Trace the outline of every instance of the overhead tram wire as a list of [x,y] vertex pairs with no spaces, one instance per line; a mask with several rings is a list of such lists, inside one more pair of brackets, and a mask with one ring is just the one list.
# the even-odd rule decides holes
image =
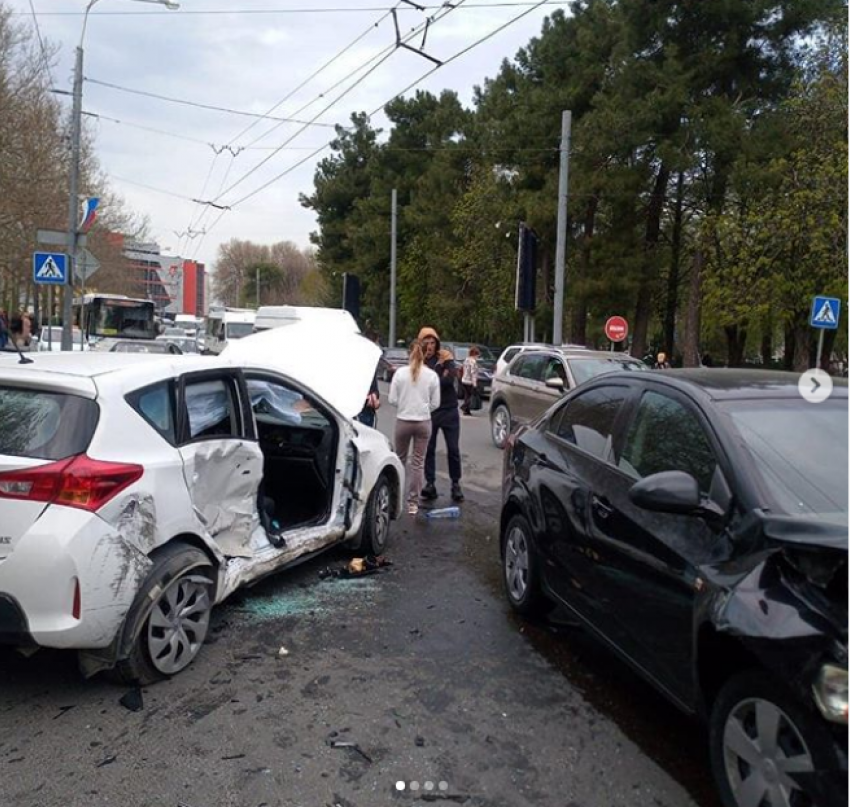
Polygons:
[[[550,4],[553,0],[539,0],[533,6],[490,32],[486,35],[447,59],[443,63],[426,72],[416,80],[387,100],[369,114],[371,118],[394,100],[419,84],[443,66],[456,60],[500,33],[526,16],[545,5]],[[315,157],[327,148],[332,141],[329,141],[313,151],[308,155],[292,165],[272,179],[228,206],[226,210],[223,209],[209,227],[204,231],[204,238],[220,222],[224,215],[270,186]],[[199,243],[196,252],[201,248]]]
[[127,93],[151,98],[156,100],[234,115],[262,119],[266,118],[286,123],[293,123],[303,125],[313,125],[325,128],[332,128],[333,124],[319,123],[313,123],[291,118],[273,117],[266,114],[256,113],[192,101],[165,96],[147,91],[126,87],[86,76],[83,80],[88,83]]
[[[311,120],[315,122],[373,73],[400,47],[397,41],[394,46],[365,73],[314,115]],[[307,128],[303,126],[285,140],[283,144],[268,155],[216,197],[213,201],[218,202],[276,156],[285,146],[289,144]],[[459,8],[467,0],[459,0],[452,5],[441,7],[442,15],[437,12],[402,38],[400,42],[408,42],[421,33],[428,30],[429,26],[443,19],[449,14]],[[438,69],[439,65],[427,74],[428,75]],[[320,149],[327,148],[327,144]]]
[[[370,118],[377,114],[386,107],[389,103],[405,94],[432,75],[442,67],[455,61],[469,52],[500,33],[526,16],[545,5],[549,4],[552,0],[539,0],[533,6],[507,21],[470,45],[456,53],[424,74],[369,113]],[[228,209],[232,210],[269,187],[287,175],[315,157],[330,146],[330,140],[312,152],[254,190],[228,205]]]
[[41,32],[38,20],[38,15],[35,8],[34,0],[29,0],[29,5],[35,31],[39,47],[42,62],[46,73],[51,85],[55,84],[45,44]]
[[[238,133],[231,141],[230,145],[234,145],[246,134],[263,119],[269,119],[272,113],[335,63],[366,37],[375,30],[392,14],[394,9],[403,5],[402,0],[398,1],[394,6],[363,31],[343,48],[326,61],[267,111],[263,118],[258,118]],[[198,228],[209,211],[209,206],[204,206],[201,210],[190,217],[190,223],[187,229],[187,234]],[[231,151],[231,157],[218,189],[216,199],[220,197],[229,177],[236,158],[236,153]],[[216,154],[213,158],[201,195],[203,199],[219,154]],[[282,125],[279,121],[273,128],[251,141],[251,145],[255,144],[269,133],[276,130]],[[198,247],[203,243],[203,235]]]
[[[339,14],[389,12],[393,6],[387,5],[357,6],[307,6],[284,8],[256,9],[181,9],[180,17],[193,16],[257,15],[322,14]],[[467,6],[467,10],[534,7],[535,3],[531,0],[492,0],[488,2],[481,2]],[[101,10],[91,12],[90,16],[157,16],[170,14],[165,10]],[[74,17],[83,15],[84,11],[41,11],[36,14],[40,17]],[[571,5],[574,0],[549,0],[548,5],[555,7],[566,7]],[[436,11],[446,7],[446,3],[439,5],[421,5],[421,11]],[[29,12],[10,12],[11,16],[22,16]],[[418,9],[402,7],[403,11],[414,11]]]

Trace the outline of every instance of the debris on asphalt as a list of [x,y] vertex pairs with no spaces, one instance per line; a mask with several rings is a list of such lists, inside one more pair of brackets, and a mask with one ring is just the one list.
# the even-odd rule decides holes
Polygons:
[[245,758],[245,754],[243,752],[238,754],[230,755],[221,757],[221,760],[226,761],[236,760]]
[[104,767],[113,763],[117,760],[117,755],[109,755],[99,762],[96,766],[98,768]]
[[449,507],[439,508],[423,511],[425,518],[429,520],[434,519],[453,519],[461,517],[461,511],[459,507],[455,506],[451,506]]
[[136,687],[127,691],[119,700],[120,704],[130,711],[135,712],[141,711],[144,707],[143,696],[140,688]]
[[77,705],[69,705],[67,706],[59,706],[59,714],[55,715],[53,719],[55,720],[61,718],[65,714]]
[[419,798],[423,801],[428,802],[449,801],[461,804],[465,803],[471,798],[469,795],[461,794],[431,793],[424,793]]
[[331,569],[328,567],[319,572],[319,578],[324,579],[333,578],[346,579],[365,576],[387,571],[393,564],[383,556],[378,556],[368,555],[361,558],[354,558],[345,566],[340,569]]
[[415,745],[418,747],[424,747],[426,743],[424,738],[418,735],[415,739]]
[[329,742],[330,748],[339,748],[350,749],[360,756],[367,762],[372,765],[373,759],[365,752],[362,749],[357,743],[349,741],[343,741],[333,740]]
[[284,657],[289,655],[289,651],[286,647],[282,646],[281,646],[278,652],[278,656],[280,657]]

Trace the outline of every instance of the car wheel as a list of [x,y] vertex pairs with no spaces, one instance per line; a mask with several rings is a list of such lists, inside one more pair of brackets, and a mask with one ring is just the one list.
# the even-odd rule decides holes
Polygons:
[[524,616],[540,616],[551,610],[554,605],[544,595],[540,585],[539,566],[530,537],[531,529],[527,519],[521,515],[515,515],[510,520],[505,529],[502,542],[503,576],[508,601],[513,609]]
[[509,410],[505,404],[497,404],[491,411],[490,417],[491,425],[491,435],[493,442],[497,448],[503,449],[511,432],[511,418]]
[[813,711],[802,706],[784,687],[764,673],[752,671],[734,676],[724,685],[713,706],[710,718],[710,749],[713,772],[725,807],[822,807],[838,802],[831,801],[822,777],[810,775],[817,771],[838,770],[834,746],[823,719]]
[[378,480],[369,498],[364,515],[364,521],[361,536],[360,549],[364,554],[379,555],[385,551],[389,536],[392,506],[392,498],[389,481],[383,474]]
[[123,634],[124,646],[130,645],[130,654],[115,667],[115,677],[125,683],[145,685],[174,675],[188,666],[199,654],[207,634],[212,606],[212,565],[208,557],[197,548],[179,543],[167,547],[154,558],[154,565],[127,615]]

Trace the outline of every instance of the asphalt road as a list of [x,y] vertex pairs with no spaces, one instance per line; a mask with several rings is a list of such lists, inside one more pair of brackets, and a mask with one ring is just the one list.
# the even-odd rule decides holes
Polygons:
[[[389,555],[394,565],[387,573],[353,581],[319,579],[322,568],[343,566],[348,555],[338,550],[236,595],[214,613],[211,637],[199,659],[179,677],[143,690],[143,709],[133,712],[119,702],[127,691],[100,678],[81,680],[73,655],[43,651],[28,659],[0,648],[0,806],[70,807],[103,805],[175,807],[366,807],[434,802],[476,806],[639,807],[716,807],[701,732],[581,631],[558,618],[539,626],[520,622],[510,614],[501,591],[497,529],[501,455],[490,443],[485,412],[463,420],[462,441],[467,499],[459,521],[429,521],[406,517],[395,525]],[[393,414],[386,405],[379,414],[379,429],[391,433]],[[447,479],[438,486],[447,505]]]

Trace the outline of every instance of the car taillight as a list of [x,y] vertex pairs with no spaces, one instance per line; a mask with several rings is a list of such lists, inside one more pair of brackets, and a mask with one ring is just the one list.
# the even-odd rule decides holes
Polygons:
[[95,512],[122,490],[142,477],[144,469],[141,465],[114,463],[94,460],[83,454],[69,459],[32,468],[8,472],[0,474],[0,498],[59,504]]

